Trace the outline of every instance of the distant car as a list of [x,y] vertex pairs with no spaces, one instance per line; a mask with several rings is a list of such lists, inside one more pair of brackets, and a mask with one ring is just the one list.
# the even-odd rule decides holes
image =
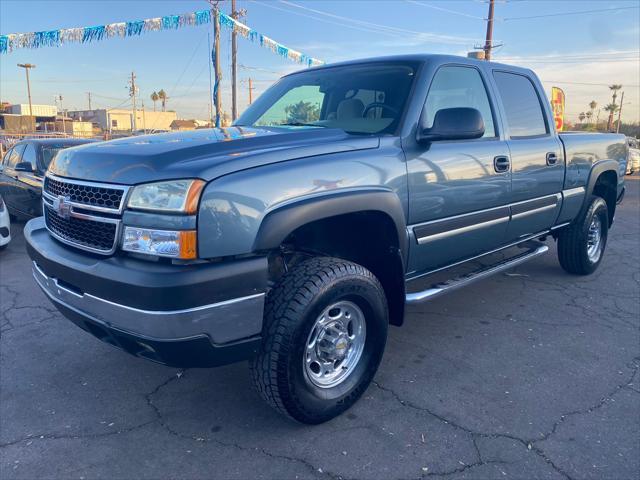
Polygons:
[[44,174],[50,162],[60,150],[88,143],[95,141],[88,139],[73,139],[49,138],[47,139],[31,139],[20,141],[10,148],[4,156],[0,165],[0,193],[10,214],[16,217],[25,218],[32,218],[42,215],[41,193]]
[[640,149],[634,148],[629,148],[629,154],[627,168],[627,174],[632,174],[640,171]]
[[0,198],[0,250],[3,250],[7,246],[11,239],[10,230],[10,217],[1,195]]

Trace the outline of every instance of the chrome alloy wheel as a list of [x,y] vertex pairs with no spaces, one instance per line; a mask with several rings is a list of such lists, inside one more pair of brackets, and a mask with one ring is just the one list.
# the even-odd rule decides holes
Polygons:
[[343,382],[351,373],[359,362],[364,348],[366,336],[366,324],[364,314],[356,304],[350,301],[340,301],[327,307],[318,317],[307,339],[305,354],[303,361],[306,376],[311,383],[320,388],[331,388]]
[[602,252],[602,224],[599,216],[595,215],[593,218],[588,230],[587,243],[587,253],[589,260],[593,263],[598,262]]

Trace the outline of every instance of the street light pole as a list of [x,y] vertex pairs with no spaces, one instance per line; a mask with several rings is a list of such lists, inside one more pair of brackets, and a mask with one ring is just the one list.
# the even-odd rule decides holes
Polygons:
[[32,108],[32,103],[30,87],[30,83],[29,70],[36,67],[36,65],[34,64],[27,63],[25,64],[17,64],[17,66],[25,69],[28,94],[29,109],[29,113],[30,117],[33,117]]

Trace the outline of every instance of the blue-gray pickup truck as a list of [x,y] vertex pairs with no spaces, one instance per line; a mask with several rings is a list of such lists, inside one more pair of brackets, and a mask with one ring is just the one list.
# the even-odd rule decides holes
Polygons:
[[36,281],[55,306],[74,323],[101,340],[139,357],[177,367],[210,367],[248,359],[257,390],[272,407],[300,422],[320,424],[352,406],[369,386],[383,355],[389,325],[402,325],[406,305],[425,301],[546,253],[545,240],[556,240],[560,266],[573,275],[591,274],[601,264],[617,204],[622,200],[628,151],[624,135],[556,133],[551,108],[538,78],[531,70],[452,56],[410,55],[348,62],[309,69],[283,77],[246,110],[232,127],[128,138],[66,149],[51,162],[43,185],[43,217],[31,220],[24,229]]

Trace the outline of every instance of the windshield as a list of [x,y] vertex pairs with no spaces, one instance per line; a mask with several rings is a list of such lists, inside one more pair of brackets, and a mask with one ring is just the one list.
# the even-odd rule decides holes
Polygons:
[[68,147],[56,145],[52,146],[48,144],[47,146],[43,146],[41,151],[42,153],[41,157],[43,170],[47,169],[52,160],[59,151]]
[[395,131],[402,115],[416,71],[416,63],[393,62],[364,64],[307,71],[282,78],[279,82],[267,90],[235,123],[239,126],[273,126],[338,128],[351,133],[369,134],[390,133]]

